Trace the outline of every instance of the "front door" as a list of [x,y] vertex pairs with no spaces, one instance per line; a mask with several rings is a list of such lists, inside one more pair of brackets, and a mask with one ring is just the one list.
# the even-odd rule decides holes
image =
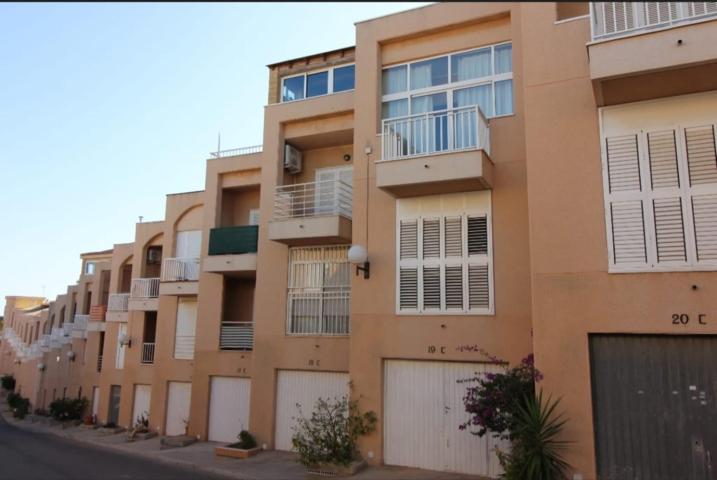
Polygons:
[[107,423],[111,423],[116,425],[119,419],[119,415],[121,392],[121,386],[117,385],[112,385],[110,391],[110,399],[108,415]]

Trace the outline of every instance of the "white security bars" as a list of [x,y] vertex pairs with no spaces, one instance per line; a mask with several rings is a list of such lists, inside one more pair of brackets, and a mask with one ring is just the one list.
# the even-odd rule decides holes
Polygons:
[[455,151],[483,149],[490,156],[490,138],[488,122],[479,107],[475,105],[470,107],[424,113],[402,117],[383,120],[382,125],[382,160],[390,160]]
[[199,277],[199,258],[167,258],[163,260],[161,276],[161,281],[165,282],[182,281],[196,281]]
[[257,145],[255,146],[251,146],[232,149],[222,150],[215,152],[210,153],[211,157],[216,158],[220,158],[234,156],[248,155],[256,153],[260,153],[264,150],[262,145]]
[[159,294],[159,288],[160,278],[138,278],[132,280],[131,297],[134,298],[156,298]]
[[592,38],[595,40],[639,32],[657,28],[668,27],[673,25],[717,16],[717,2],[591,2],[591,16]]
[[349,335],[350,289],[350,266],[347,255],[348,246],[331,246],[325,247],[291,248],[289,256],[289,273],[287,307],[287,334],[300,335]]
[[74,328],[72,334],[74,338],[82,338],[85,336],[85,332],[90,319],[90,315],[84,315],[76,314],[74,317]]
[[234,322],[228,321],[221,324],[220,343],[220,349],[227,350],[253,350],[253,322]]
[[322,181],[276,187],[274,206],[274,219],[278,220],[326,215],[340,215],[350,219],[352,214],[352,186],[341,180]]
[[117,294],[110,294],[108,300],[108,311],[115,311],[124,312],[128,311],[128,307],[130,294],[128,293],[121,293]]
[[150,364],[154,363],[155,343],[151,342],[146,342],[142,344],[142,351],[141,364]]

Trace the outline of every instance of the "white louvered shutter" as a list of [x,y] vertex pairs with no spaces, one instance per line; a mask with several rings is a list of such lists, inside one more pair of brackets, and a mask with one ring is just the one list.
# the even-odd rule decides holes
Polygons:
[[717,260],[717,152],[715,142],[715,125],[710,125],[688,128],[684,128],[686,159],[690,189],[692,195],[690,199],[695,243],[695,260],[698,264],[713,263]]
[[468,216],[466,221],[467,225],[467,241],[468,259],[467,274],[468,290],[467,306],[470,311],[490,309],[490,294],[488,244],[488,220],[486,216]]
[[607,193],[609,220],[609,230],[612,249],[612,255],[611,262],[617,266],[638,266],[647,264],[647,254],[644,203],[640,173],[640,166],[637,133],[628,135],[609,137],[605,141],[607,170]]
[[403,311],[407,311],[418,310],[419,303],[418,290],[418,219],[400,221],[399,234],[399,256],[400,260],[399,267],[399,309]]

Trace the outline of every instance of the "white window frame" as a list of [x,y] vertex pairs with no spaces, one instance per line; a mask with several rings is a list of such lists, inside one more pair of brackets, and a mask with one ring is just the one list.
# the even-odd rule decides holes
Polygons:
[[[411,98],[446,92],[446,102],[447,110],[453,110],[453,91],[486,85],[492,85],[493,115],[490,116],[483,112],[486,118],[501,118],[515,115],[515,84],[512,85],[513,105],[513,111],[507,114],[495,115],[496,107],[495,82],[507,80],[513,80],[513,66],[510,72],[499,74],[494,73],[488,76],[456,82],[452,81],[451,57],[457,55],[487,48],[491,48],[491,68],[495,69],[495,48],[506,45],[511,45],[511,56],[512,54],[512,40],[499,43],[477,47],[419,59],[407,62],[383,66],[382,71],[406,65],[407,73],[406,91],[383,95],[382,91],[381,103],[406,99],[408,103],[408,116],[412,115],[411,106]],[[448,83],[414,90],[410,90],[411,80],[410,65],[434,59],[448,57]],[[402,117],[388,117],[388,119]]]
[[[471,208],[465,208],[453,211],[443,211],[439,214],[415,215],[397,215],[396,222],[396,246],[395,311],[396,315],[413,316],[451,315],[455,316],[472,315],[490,316],[495,315],[494,272],[492,229],[492,202],[489,202],[489,209]],[[463,266],[463,296],[464,306],[469,303],[468,265],[488,265],[488,297],[489,305],[488,309],[474,309],[466,308],[459,310],[455,309],[447,310],[445,306],[445,266]],[[423,310],[423,267],[427,265],[440,267],[441,309]],[[487,255],[468,256],[468,248],[467,221],[468,217],[485,217],[487,226],[487,239],[488,251]],[[417,309],[400,309],[400,275],[401,267],[415,267],[417,271]],[[445,258],[445,218],[460,216],[462,224],[462,247],[464,254],[461,258]],[[440,258],[423,259],[423,220],[440,218]],[[402,221],[417,220],[417,259],[400,259],[401,239],[400,229]]]
[[[310,71],[298,74],[282,77],[281,82],[280,99],[280,103],[288,103],[312,99],[340,93],[350,92],[355,90],[355,81],[353,89],[343,90],[336,92],[333,91],[334,83],[334,70],[346,67],[352,66],[356,67],[353,61],[352,63],[342,64]],[[307,96],[308,88],[308,76],[320,73],[328,71],[328,78],[327,93],[319,95],[315,95],[310,97]],[[304,81],[303,98],[292,100],[284,100],[283,92],[285,80],[304,76]]]
[[94,275],[95,273],[96,267],[96,263],[93,261],[87,261],[85,264],[85,269],[84,274],[87,275]]
[[[608,273],[639,273],[695,271],[717,271],[717,261],[703,261],[698,263],[694,227],[694,220],[692,208],[685,200],[696,196],[717,193],[717,184],[689,186],[689,171],[684,134],[685,129],[706,126],[709,122],[682,122],[655,126],[643,130],[627,129],[619,135],[637,135],[640,179],[643,191],[635,192],[620,192],[620,201],[638,200],[643,202],[643,220],[645,236],[647,262],[643,264],[629,264],[615,265],[614,256],[613,231],[611,213],[611,204],[615,195],[610,193],[606,143],[607,138],[604,132],[603,115],[604,109],[599,109],[600,135],[600,149],[602,168],[605,226],[607,245]],[[653,208],[645,208],[645,204],[650,206],[655,199],[680,197],[681,201],[686,258],[686,262],[658,262]],[[648,154],[647,133],[674,129],[678,173],[679,187],[656,191],[652,189]],[[717,126],[717,117],[711,123]],[[717,133],[714,138],[717,144]]]
[[[301,294],[293,291],[299,288],[307,290],[311,287],[291,287],[292,268],[291,253],[289,253],[288,260],[287,294],[286,299],[286,314],[285,335],[292,337],[314,337],[318,336],[337,337],[342,337],[349,336],[351,331],[351,314],[350,310],[351,284],[350,279],[348,285],[335,287],[345,289],[336,292],[346,294],[346,300],[349,305],[347,331],[346,333],[327,333],[323,332],[315,333],[292,332],[292,311],[291,304],[292,294],[300,298]],[[322,278],[321,287],[314,287],[322,291],[312,293],[324,293],[323,277],[324,273],[323,265],[327,264],[325,259],[320,262],[304,261],[294,262],[297,264],[305,263],[318,265],[322,265],[321,274]],[[328,245],[326,246],[292,247],[292,249],[321,249],[322,253],[326,249],[342,247],[347,248],[351,245]],[[317,313],[320,324],[323,324],[323,315],[325,298],[321,296]],[[347,258],[345,263],[348,265],[350,275],[351,266]]]

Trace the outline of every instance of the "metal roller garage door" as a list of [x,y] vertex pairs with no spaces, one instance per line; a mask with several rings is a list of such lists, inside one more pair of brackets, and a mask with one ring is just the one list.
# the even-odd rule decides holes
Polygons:
[[169,436],[184,435],[189,418],[191,397],[191,383],[187,382],[169,382],[166,417],[166,427],[165,434]]
[[483,363],[467,363],[390,360],[385,362],[384,406],[384,462],[388,464],[495,477],[501,473],[498,461],[493,451],[496,445],[506,446],[497,440],[488,436],[481,438],[466,431],[459,431],[459,425],[468,419],[462,401],[467,385],[457,381],[474,377],[476,373],[498,372],[502,367]]
[[705,336],[595,335],[590,337],[590,348],[597,468],[599,478],[603,480],[643,479],[648,480],[716,480],[717,439],[717,336]]
[[133,413],[132,420],[132,428],[136,425],[138,419],[142,416],[149,418],[150,403],[151,395],[151,385],[144,385],[136,384],[134,391]]
[[292,417],[298,416],[297,403],[301,405],[304,416],[310,416],[316,401],[320,398],[326,398],[341,397],[349,394],[349,375],[345,373],[296,371],[278,370],[277,383],[275,449],[288,451],[292,449],[291,437],[293,433],[291,428],[295,423]]
[[244,378],[220,377],[211,377],[208,437],[209,441],[228,442],[236,442],[240,430],[249,430],[249,411],[251,380]]

